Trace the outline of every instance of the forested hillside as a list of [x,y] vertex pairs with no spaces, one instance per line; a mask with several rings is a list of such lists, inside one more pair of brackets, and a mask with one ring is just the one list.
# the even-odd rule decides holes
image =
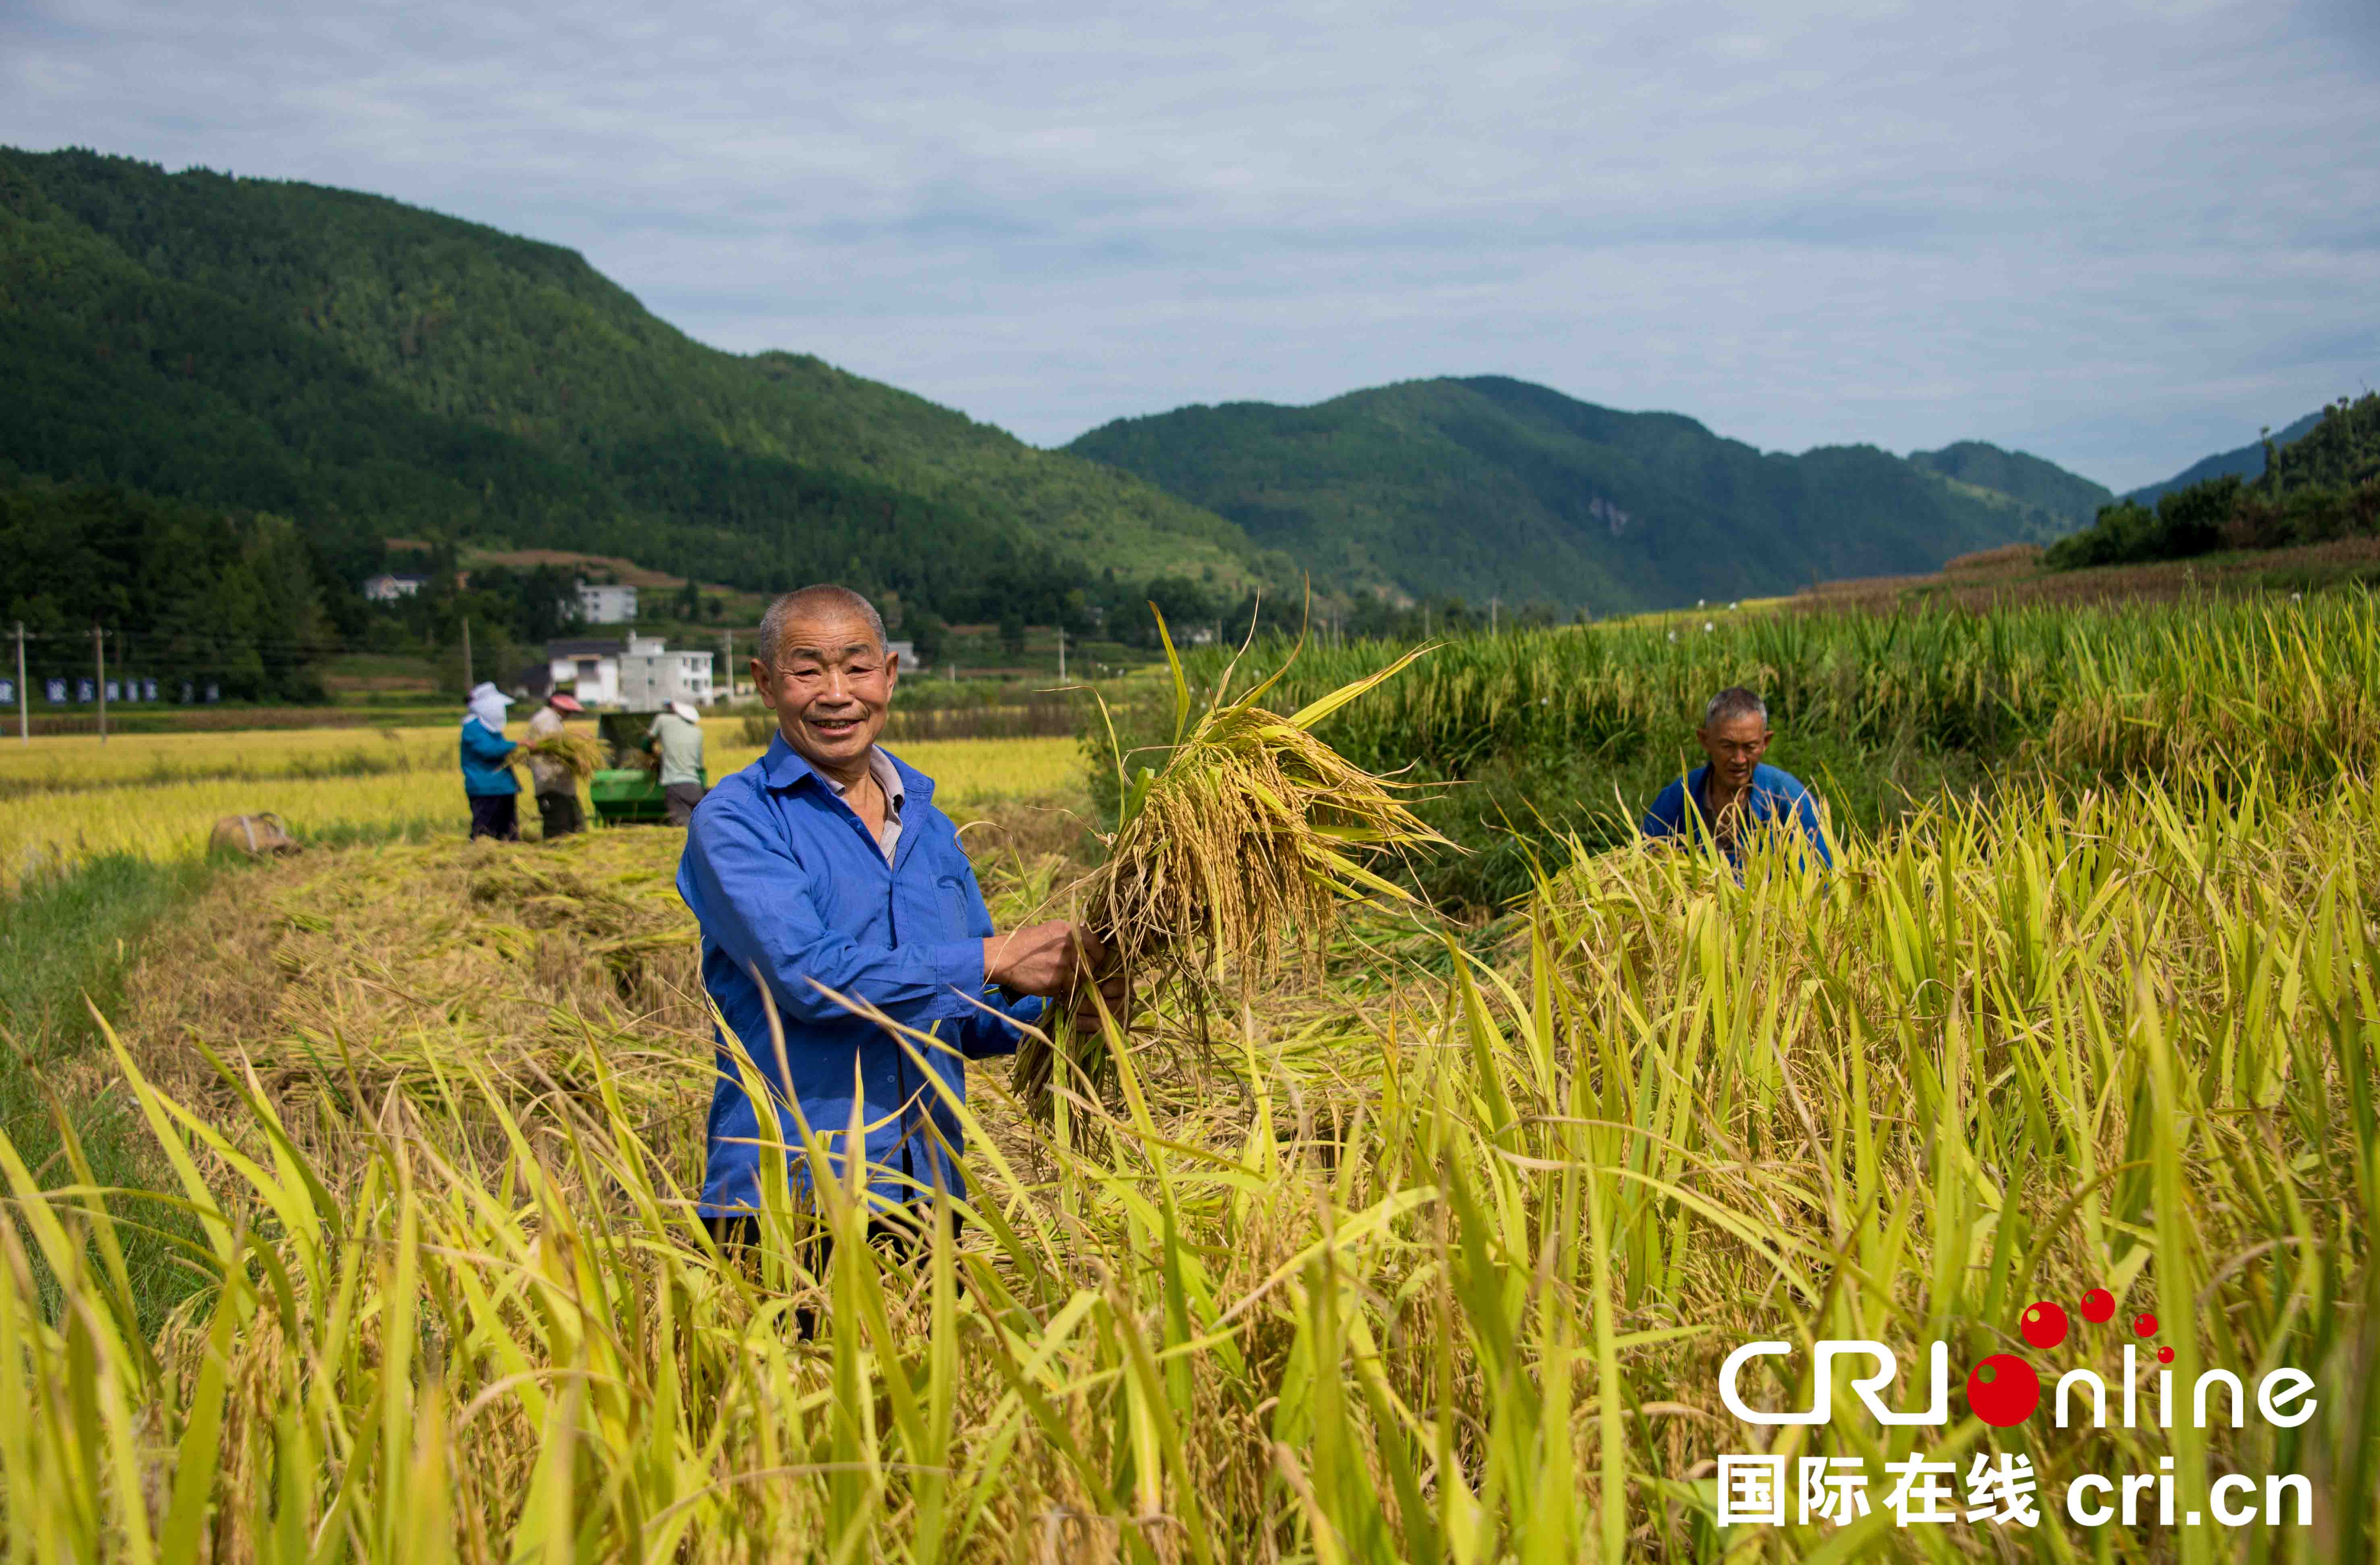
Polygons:
[[285,515],[349,578],[377,564],[379,539],[398,534],[583,549],[744,587],[839,576],[952,617],[991,617],[1025,605],[1043,620],[1110,581],[1175,571],[1230,584],[1293,574],[1220,519],[1106,468],[1034,447],[922,399],[794,354],[731,355],[692,342],[569,251],[354,192],[158,167],[85,153],[0,153],[0,458],[26,474]]
[[2007,451],[1985,442],[1960,442],[1939,450],[1912,452],[1909,461],[1949,480],[2009,496],[2034,507],[2070,528],[2086,525],[2116,496],[2107,488],[2030,454]]
[[[338,643],[337,630],[324,611],[315,552],[287,518],[153,498],[105,485],[59,485],[8,476],[0,469],[0,554],[7,584],[0,595],[11,630],[23,623],[30,634],[25,661],[33,690],[47,692],[49,680],[94,679],[103,666],[116,678],[161,679],[165,687],[148,699],[304,701],[322,694],[312,667]],[[94,626],[106,629],[104,645],[94,645]],[[14,678],[13,657],[0,678]]]
[[2233,471],[2159,494],[2153,507],[2131,496],[2101,509],[2093,527],[2063,540],[2046,554],[2046,564],[2059,569],[2192,557],[2219,550],[2262,550],[2380,533],[2380,394],[2368,393],[2359,399],[2342,398],[2326,408],[2288,446],[2275,438],[2258,450],[2258,476],[2248,481]]
[[[1066,448],[1135,474],[1240,523],[1259,544],[1287,551],[1332,585],[1390,588],[1418,598],[1451,593],[1614,610],[1790,591],[1815,580],[1929,569],[1959,553],[2059,535],[2086,518],[2070,495],[2102,491],[2031,457],[1992,452],[2037,493],[2064,479],[2056,508],[1866,446],[1824,447],[1795,456],[1761,452],[1677,414],[1615,412],[1512,378],[1426,380],[1353,393],[1307,409],[1244,402],[1111,422]],[[1985,447],[1953,447],[1945,457],[1962,473]]]

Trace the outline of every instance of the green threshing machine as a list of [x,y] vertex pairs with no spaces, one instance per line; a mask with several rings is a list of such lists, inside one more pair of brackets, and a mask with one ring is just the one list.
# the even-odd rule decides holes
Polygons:
[[[667,818],[666,801],[658,779],[658,767],[645,752],[644,746],[656,713],[620,712],[601,714],[597,719],[598,733],[606,752],[607,767],[596,772],[590,781],[590,797],[599,818],[608,825],[664,822]],[[701,779],[708,785],[707,766]]]

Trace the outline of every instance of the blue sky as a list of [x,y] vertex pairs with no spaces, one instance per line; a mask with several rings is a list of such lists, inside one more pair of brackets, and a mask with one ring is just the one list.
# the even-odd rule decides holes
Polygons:
[[663,317],[724,348],[808,350],[1050,445],[1115,417],[1229,399],[1310,402],[1358,386],[1439,373],[1508,373],[1617,408],[1677,410],[1767,449],[1865,441],[1900,451],[1972,436],[2035,451],[2119,488],[2151,481],[2340,395],[2380,384],[2380,0],[2002,0],[2001,4],[1232,5],[713,5],[667,15],[649,5],[13,0],[0,4],[0,143],[90,146],[158,161],[366,189],[577,248]]

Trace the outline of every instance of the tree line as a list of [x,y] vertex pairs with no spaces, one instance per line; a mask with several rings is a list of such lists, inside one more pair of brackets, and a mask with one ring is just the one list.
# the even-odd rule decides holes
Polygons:
[[2094,525],[2050,546],[2045,564],[2059,569],[2192,557],[2221,550],[2260,550],[2380,533],[2380,394],[2367,394],[2359,399],[2342,398],[2325,409],[2320,422],[2298,440],[2278,448],[2266,434],[2264,472],[2252,482],[2231,473],[2166,493],[2151,507],[2128,498],[2100,508]]
[[[326,562],[291,519],[268,512],[236,510],[158,498],[111,485],[55,483],[0,468],[0,631],[25,628],[27,673],[33,690],[45,694],[52,680],[64,680],[75,700],[105,658],[111,679],[140,679],[143,699],[306,702],[324,699],[319,666],[342,644],[338,628],[325,611]],[[95,648],[94,629],[107,639]]]

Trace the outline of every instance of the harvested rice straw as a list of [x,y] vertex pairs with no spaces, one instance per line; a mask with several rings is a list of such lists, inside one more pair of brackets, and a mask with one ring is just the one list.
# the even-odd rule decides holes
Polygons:
[[601,740],[591,735],[567,730],[523,741],[515,752],[516,760],[523,761],[534,757],[561,764],[578,780],[586,780],[603,765],[606,751]]
[[[1362,861],[1447,840],[1415,816],[1399,797],[1404,787],[1354,766],[1310,731],[1315,725],[1398,673],[1429,649],[1425,646],[1284,717],[1257,703],[1290,665],[1234,701],[1223,700],[1236,659],[1219,682],[1215,698],[1193,724],[1191,691],[1160,614],[1159,621],[1176,684],[1175,742],[1161,771],[1144,766],[1125,778],[1117,829],[1107,838],[1108,859],[1083,885],[1085,921],[1123,972],[1137,974],[1154,967],[1183,982],[1233,960],[1255,976],[1270,972],[1286,947],[1318,955],[1343,905],[1378,897],[1411,902],[1412,895]],[[1050,1114],[1053,1046],[1028,1035],[1016,1058],[1012,1081],[1037,1115]],[[1059,1045],[1092,1082],[1102,1075],[1104,1039]]]

